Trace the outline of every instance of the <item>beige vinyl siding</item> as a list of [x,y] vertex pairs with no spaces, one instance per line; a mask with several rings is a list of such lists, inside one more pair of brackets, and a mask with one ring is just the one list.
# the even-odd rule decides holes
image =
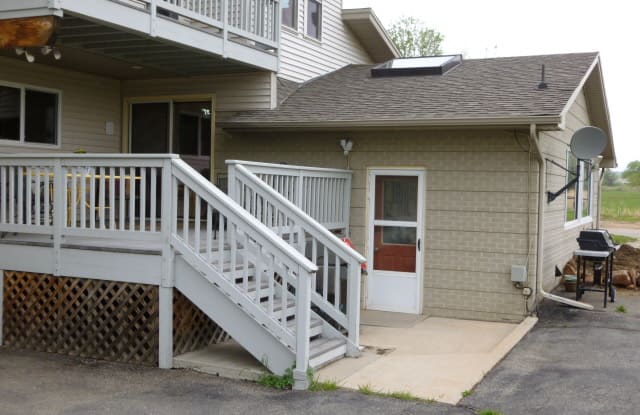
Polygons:
[[[592,214],[593,222],[565,230],[566,216],[566,193],[560,196],[554,201],[546,205],[545,214],[544,255],[544,265],[543,272],[545,289],[550,289],[559,283],[559,279],[554,277],[555,266],[562,269],[565,263],[570,260],[574,252],[578,247],[576,239],[582,229],[590,228],[596,224],[598,201],[598,173],[594,172],[593,179]],[[566,129],[562,131],[541,132],[542,150],[546,158],[553,160],[561,165],[566,166],[570,140],[575,131],[582,127],[590,124],[590,120],[587,105],[584,94],[580,93],[567,115],[566,122]],[[566,172],[558,167],[548,163],[546,175],[547,181],[547,190],[556,192],[566,184]]]
[[341,17],[341,0],[322,0],[322,36],[320,41],[306,36],[306,0],[298,0],[298,31],[283,26],[281,32],[280,65],[279,76],[297,82],[302,82],[327,73],[349,64],[363,64],[372,63],[371,59],[355,37],[345,25]]
[[[355,142],[349,166],[354,171],[350,219],[352,240],[362,253],[366,253],[366,233],[367,169],[381,167],[401,167],[424,168],[426,173],[424,313],[436,316],[505,321],[520,321],[525,315],[524,296],[510,283],[511,264],[523,264],[527,261],[528,242],[535,247],[536,201],[537,182],[531,181],[531,191],[528,195],[528,171],[527,132],[478,130],[452,131],[396,131],[317,133],[236,133],[231,140],[227,134],[220,137],[216,153],[218,173],[225,173],[221,168],[225,159],[241,159],[340,168],[347,168],[347,161],[339,146],[339,139],[347,137]],[[535,271],[535,253],[531,252],[529,274],[532,282]],[[531,240],[527,235],[527,212],[531,226]],[[536,159],[531,158],[532,172]]]
[[[0,152],[10,153],[29,152],[69,152],[81,149],[91,153],[104,152],[120,152],[121,111],[120,96],[120,81],[47,66],[36,63],[30,64],[20,60],[0,57],[0,80],[30,87],[50,89],[60,91],[61,95],[59,106],[61,113],[61,137],[59,137],[60,147],[42,146],[6,145],[0,142]],[[114,122],[114,135],[106,135],[106,121]]]
[[263,109],[270,109],[272,105],[272,93],[276,94],[272,87],[272,74],[268,72],[251,72],[253,73],[234,74],[199,77],[143,80],[128,80],[122,82],[122,93],[124,98],[141,97],[147,97],[197,95],[214,95],[216,102],[216,111],[224,112]]

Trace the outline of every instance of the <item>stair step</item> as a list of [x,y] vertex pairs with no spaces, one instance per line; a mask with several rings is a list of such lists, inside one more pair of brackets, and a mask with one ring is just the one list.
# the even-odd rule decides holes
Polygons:
[[[288,298],[286,305],[286,316],[288,317],[294,315],[296,310],[295,303],[292,298]],[[272,317],[279,319],[281,316],[282,305],[279,299],[274,302],[274,307]],[[263,300],[262,304],[266,311],[267,307],[268,300]]]
[[341,358],[345,356],[346,352],[346,340],[337,338],[327,338],[321,337],[310,342],[310,355],[309,364],[312,368],[317,369]]
[[[310,333],[309,337],[312,338],[322,334],[323,329],[323,325],[321,320],[317,318],[312,317],[310,327]],[[288,321],[287,326],[291,331],[296,329],[296,318]]]
[[253,265],[249,264],[245,271],[244,264],[241,263],[237,264],[233,270],[231,264],[227,262],[223,264],[223,274],[226,279],[229,280],[235,281],[236,283],[244,278],[244,273],[246,272],[247,277],[251,278],[255,276],[256,269]]
[[[236,282],[236,285],[240,291],[244,292],[249,298],[254,299],[258,293],[257,294],[256,287],[256,281],[252,279],[248,281],[247,286],[248,290],[245,291],[243,282]],[[261,302],[266,302],[268,297],[273,294],[273,287],[271,290],[267,281],[262,281],[260,287],[260,292]]]

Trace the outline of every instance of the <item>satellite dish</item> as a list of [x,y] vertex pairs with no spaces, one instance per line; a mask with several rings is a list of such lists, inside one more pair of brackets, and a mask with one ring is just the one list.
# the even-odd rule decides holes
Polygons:
[[607,139],[605,133],[599,128],[591,126],[587,126],[578,130],[573,134],[570,145],[571,152],[574,154],[577,159],[584,160],[590,160],[601,154],[605,149],[607,145]]

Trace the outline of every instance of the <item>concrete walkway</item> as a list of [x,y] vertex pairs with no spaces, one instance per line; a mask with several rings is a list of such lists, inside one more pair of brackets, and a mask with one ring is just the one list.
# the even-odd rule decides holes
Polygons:
[[362,386],[384,392],[408,392],[418,397],[453,404],[457,403],[462,397],[463,392],[470,390],[506,355],[535,324],[537,319],[529,318],[519,325],[513,324],[438,318],[429,318],[415,321],[407,328],[404,320],[400,319],[401,327],[393,327],[392,323],[384,326],[361,325],[361,344],[366,345],[363,355],[357,359],[343,359],[318,371],[319,379],[336,381],[343,387],[356,390]]

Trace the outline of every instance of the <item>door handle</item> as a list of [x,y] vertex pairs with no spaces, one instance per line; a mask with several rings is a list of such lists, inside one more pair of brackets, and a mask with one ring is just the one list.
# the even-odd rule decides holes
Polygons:
[[418,239],[417,244],[417,248],[419,252],[421,249],[421,239]]

